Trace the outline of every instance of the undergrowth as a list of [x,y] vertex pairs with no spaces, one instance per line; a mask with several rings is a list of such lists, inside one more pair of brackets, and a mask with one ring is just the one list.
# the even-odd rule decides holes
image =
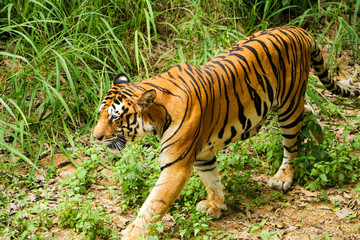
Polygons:
[[[119,203],[124,212],[138,209],[154,185],[159,173],[159,164],[156,160],[159,153],[159,147],[155,138],[143,139],[128,147],[119,155],[114,157],[103,154],[104,148],[90,147],[83,139],[88,139],[97,117],[96,113],[113,77],[119,72],[126,72],[135,81],[156,75],[183,61],[198,66],[205,63],[240,39],[259,30],[280,25],[292,25],[303,26],[315,36],[320,44],[329,46],[328,65],[332,73],[338,73],[337,59],[345,49],[350,49],[353,62],[348,65],[358,64],[360,23],[359,16],[360,1],[336,1],[214,0],[159,1],[143,0],[82,1],[76,0],[71,2],[50,0],[32,0],[16,1],[0,0],[0,191],[0,235],[12,238],[46,239],[52,225],[54,215],[60,220],[54,224],[63,227],[72,227],[79,233],[93,239],[97,237],[119,239],[119,233],[111,228],[109,214],[102,208],[94,203],[89,186],[101,178],[97,171],[99,165],[112,170],[121,191]],[[309,136],[309,131],[313,126],[310,120],[302,134],[303,142],[302,155],[295,161],[300,165],[295,177],[297,182],[311,190],[342,186],[346,183],[359,181],[359,154],[360,142],[358,130],[359,117],[355,116],[353,126],[336,126],[343,129],[341,137],[326,127],[325,142],[316,145]],[[256,182],[251,178],[254,173],[265,172],[272,176],[282,162],[281,136],[274,121],[269,121],[260,135],[245,142],[234,143],[217,155],[228,205],[235,210],[245,198],[253,198],[253,204],[267,203],[268,198],[261,198],[261,190]],[[187,239],[224,239],[233,237],[209,230],[211,220],[195,209],[197,202],[206,197],[206,190],[195,172],[170,211],[174,217],[174,227],[168,230],[159,222],[155,227],[157,232]],[[76,153],[83,152],[89,157],[62,186],[66,190],[54,212],[51,198],[57,190],[38,185],[56,176],[56,169],[52,166],[44,170],[38,161],[45,155],[53,156],[57,152],[62,152],[75,164]],[[311,77],[308,92],[309,102],[319,107],[321,118],[346,118],[340,108],[314,89],[322,87]],[[21,189],[28,189],[42,200],[28,199],[28,193]],[[270,239],[279,233],[262,232],[263,239]],[[359,109],[359,103],[342,102],[345,106]],[[262,226],[256,225],[254,229],[260,230]],[[26,172],[19,175],[19,168]]]

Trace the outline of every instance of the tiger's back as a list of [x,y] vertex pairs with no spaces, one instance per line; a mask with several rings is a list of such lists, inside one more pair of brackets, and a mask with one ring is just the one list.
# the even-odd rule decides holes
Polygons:
[[304,97],[311,64],[327,89],[337,95],[355,97],[359,96],[360,92],[344,90],[330,79],[320,51],[313,38],[305,31],[296,27],[283,27],[261,31],[242,40],[204,65],[196,67],[183,63],[153,78],[130,84],[123,75],[118,75],[114,80],[113,85],[102,105],[100,118],[93,134],[96,139],[104,140],[111,146],[121,150],[124,144],[116,144],[120,141],[132,141],[146,134],[156,134],[161,140],[161,150],[160,159],[162,172],[159,179],[141,209],[137,218],[126,230],[124,239],[133,239],[142,232],[148,233],[150,227],[145,227],[155,215],[163,216],[178,196],[185,183],[192,173],[192,168],[196,169],[207,189],[208,198],[198,203],[197,209],[206,211],[208,215],[218,219],[226,207],[217,167],[216,152],[231,142],[247,139],[258,132],[271,109],[277,110],[284,151],[283,161],[277,173],[269,180],[268,185],[273,188],[286,191],[291,185],[296,166],[290,161],[297,157],[298,147],[304,109]]
[[[212,155],[218,150],[231,142],[245,139],[251,136],[260,128],[260,124],[266,117],[272,108],[279,108],[284,109],[294,105],[298,106],[298,115],[302,114],[303,109],[299,104],[303,98],[310,67],[311,46],[313,42],[312,37],[304,31],[298,28],[288,27],[290,28],[281,28],[260,32],[243,40],[219,55],[209,62],[199,67],[195,67],[187,64],[180,64],[167,72],[148,80],[143,81],[139,84],[151,85],[158,88],[163,100],[162,105],[174,106],[174,112],[170,114],[172,119],[190,123],[197,128],[197,134],[190,137],[191,143],[200,158]],[[179,130],[183,125],[171,130],[170,139],[162,137],[162,147],[164,148],[184,138],[184,132]],[[168,104],[168,97],[163,95],[174,95],[174,103]],[[161,90],[159,85],[167,91]],[[168,107],[167,111],[173,110]]]

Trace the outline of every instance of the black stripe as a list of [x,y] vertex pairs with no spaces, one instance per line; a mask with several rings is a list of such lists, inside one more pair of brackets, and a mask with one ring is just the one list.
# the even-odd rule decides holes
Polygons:
[[181,160],[182,159],[178,159],[174,161],[166,164],[160,167],[161,172],[162,171],[166,168],[171,166]]
[[297,137],[299,133],[291,134],[284,134],[283,132],[282,136],[283,138],[292,139],[296,138]]
[[290,153],[294,153],[298,151],[298,149],[297,148],[293,149],[290,147],[290,148],[284,145],[283,147],[287,150],[285,151],[288,151]]
[[[230,102],[229,98],[226,84],[225,80],[223,76],[220,77],[216,71],[213,72],[217,75],[217,78],[220,79],[221,79],[224,84],[224,90],[226,102],[226,108],[225,117],[222,128],[220,130],[218,134],[218,138],[222,139],[223,137],[224,131],[226,126],[228,122],[229,114],[229,102]],[[214,63],[218,65],[223,69],[227,76],[227,79],[229,79],[229,77],[227,73],[226,69],[222,63],[218,61],[213,61]]]
[[292,122],[286,125],[281,125],[280,128],[284,128],[287,129],[292,128],[298,125],[299,123],[300,122],[301,122],[303,118],[303,114],[300,114],[297,119],[296,119]]
[[325,71],[321,74],[317,75],[320,80],[327,77],[328,75],[328,71],[326,68]]
[[324,59],[322,58],[318,61],[317,61],[313,59],[311,60],[312,64],[312,65],[316,66],[325,64],[324,63]]
[[217,167],[212,167],[214,168],[206,169],[195,169],[198,171],[203,172],[207,172],[212,171]]
[[229,139],[225,141],[225,145],[226,145],[232,142],[232,139],[236,136],[237,132],[234,126],[231,126],[231,135]]
[[[208,166],[213,165],[216,161],[216,157],[212,158],[214,159],[208,160],[195,160],[195,162],[194,166],[199,167],[204,166]],[[204,163],[196,163],[198,162],[202,161],[200,162],[205,161]]]
[[162,92],[176,97],[181,98],[179,95],[176,95],[174,94],[166,88],[161,87],[158,85],[151,83],[149,83],[145,82],[144,85],[146,85],[151,86],[151,87],[156,89]]

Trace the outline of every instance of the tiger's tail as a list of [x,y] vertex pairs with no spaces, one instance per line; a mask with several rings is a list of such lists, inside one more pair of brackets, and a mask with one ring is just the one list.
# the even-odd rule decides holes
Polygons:
[[321,51],[315,41],[314,40],[312,44],[311,57],[311,64],[314,69],[316,73],[316,74],[322,83],[327,89],[328,90],[334,94],[345,97],[357,97],[360,95],[360,91],[358,90],[354,90],[354,91],[342,88],[329,76],[327,67],[326,66]]

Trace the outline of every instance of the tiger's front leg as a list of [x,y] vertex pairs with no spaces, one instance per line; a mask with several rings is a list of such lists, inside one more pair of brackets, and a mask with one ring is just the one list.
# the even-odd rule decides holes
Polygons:
[[146,236],[148,236],[151,229],[153,223],[161,219],[166,213],[170,207],[179,195],[186,182],[191,175],[192,171],[192,167],[190,167],[185,164],[183,164],[183,160],[178,163],[172,165],[163,169],[159,178],[157,182],[145,202],[142,206],[136,218],[133,223],[126,228],[123,233],[124,235],[122,239],[124,240],[141,239],[146,239]]
[[223,186],[221,184],[217,166],[216,157],[214,157],[207,160],[195,160],[194,167],[197,171],[203,183],[205,184],[208,196],[206,200],[199,202],[196,209],[206,211],[207,215],[208,215],[215,219],[219,219],[221,217],[222,211],[227,210],[227,208],[224,202]]

